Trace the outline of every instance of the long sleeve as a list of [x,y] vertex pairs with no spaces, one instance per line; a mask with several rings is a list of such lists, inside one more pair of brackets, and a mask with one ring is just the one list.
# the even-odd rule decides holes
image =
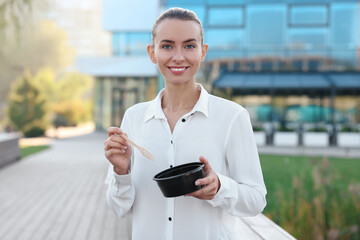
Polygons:
[[[111,164],[110,164],[107,176],[105,182],[108,186],[106,197],[107,202],[109,206],[118,216],[123,217],[127,215],[131,212],[132,207],[135,197],[135,187],[132,180],[131,172],[126,175],[119,175],[115,173]],[[131,131],[129,125],[127,114],[125,113],[121,126],[122,129],[130,136]],[[132,163],[133,161],[133,155],[132,157]]]
[[108,184],[108,189],[106,195],[106,199],[109,206],[118,216],[123,217],[127,215],[130,211],[132,207],[134,201],[135,195],[135,188],[133,185],[131,178],[131,174],[123,175],[118,175],[113,171],[112,166],[110,166],[108,176],[106,183]]
[[249,115],[247,111],[244,109],[234,116],[228,129],[225,141],[225,159],[228,166],[228,176],[217,173],[221,184],[219,191],[213,199],[207,201],[214,207],[220,207],[226,210],[229,214],[242,217],[247,216],[253,216],[259,214],[263,210],[266,205],[266,188],[264,182],[260,163],[256,144],[253,133]]

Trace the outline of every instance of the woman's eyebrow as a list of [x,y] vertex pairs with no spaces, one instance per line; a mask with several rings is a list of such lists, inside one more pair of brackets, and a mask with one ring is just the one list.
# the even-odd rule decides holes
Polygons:
[[191,39],[186,40],[182,43],[186,43],[194,41],[196,42],[197,40],[193,38]]
[[[161,43],[165,42],[170,43],[175,43],[175,41],[171,40],[164,39],[159,42]],[[185,43],[196,41],[194,42],[198,41],[194,38],[189,39],[182,42]]]
[[169,43],[174,43],[174,41],[165,39],[163,40],[161,40],[160,43],[166,42]]

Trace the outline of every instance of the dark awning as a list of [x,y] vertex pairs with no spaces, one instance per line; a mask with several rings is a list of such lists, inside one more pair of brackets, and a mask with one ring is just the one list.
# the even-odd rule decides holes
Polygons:
[[259,73],[229,72],[227,73],[223,73],[213,84],[213,88],[218,89],[224,89],[231,88],[234,94],[246,95],[247,94],[268,94],[283,95],[296,94],[319,95],[329,94],[334,87],[338,94],[349,95],[360,92],[360,73],[278,73]]

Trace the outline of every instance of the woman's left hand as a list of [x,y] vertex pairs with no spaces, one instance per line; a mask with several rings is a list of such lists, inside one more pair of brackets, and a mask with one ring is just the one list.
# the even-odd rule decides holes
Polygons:
[[218,177],[211,167],[207,159],[202,156],[199,158],[200,162],[204,163],[204,169],[205,177],[200,179],[196,180],[195,185],[205,185],[204,187],[192,193],[185,195],[188,196],[192,196],[196,198],[206,200],[210,200],[214,198],[220,188],[220,182]]

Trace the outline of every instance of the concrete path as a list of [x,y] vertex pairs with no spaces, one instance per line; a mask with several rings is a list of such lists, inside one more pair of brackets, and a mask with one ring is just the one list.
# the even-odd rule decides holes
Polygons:
[[129,224],[127,220],[117,218],[107,206],[105,199],[106,186],[104,182],[108,166],[103,153],[103,143],[106,137],[106,133],[96,133],[89,135],[54,141],[50,149],[31,156],[4,168],[0,169],[0,240],[29,239],[62,239],[66,240],[73,239],[91,239],[98,240],[129,239]]
[[[0,240],[16,240],[20,239],[33,240],[52,240],[56,239],[73,240],[106,240],[119,239],[123,240],[130,239],[131,225],[129,219],[121,219],[115,216],[111,210],[107,207],[105,198],[106,186],[104,182],[109,164],[103,154],[103,144],[106,138],[106,132],[96,132],[91,134],[70,138],[53,140],[49,149],[33,155],[0,169]],[[255,217],[239,219],[237,229],[238,239],[258,240],[263,239],[295,239],[286,232],[263,215],[261,214]]]

